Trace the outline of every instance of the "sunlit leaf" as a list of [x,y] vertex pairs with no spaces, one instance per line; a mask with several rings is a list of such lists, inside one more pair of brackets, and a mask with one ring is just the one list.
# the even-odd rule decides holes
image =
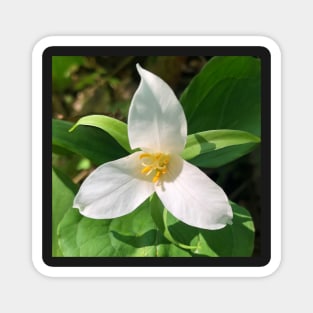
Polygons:
[[123,217],[110,220],[98,220],[86,218],[79,213],[77,209],[70,209],[65,215],[58,228],[59,244],[62,249],[64,256],[82,256],[93,257],[100,256],[104,257],[109,256],[127,257],[178,256],[190,256],[189,252],[169,243],[155,226],[150,214],[149,203],[145,202],[133,212]]
[[103,115],[89,115],[91,116],[86,116],[79,119],[77,123],[70,129],[71,132],[75,130],[79,125],[92,126],[101,129],[113,137],[126,151],[131,152],[132,150],[130,147],[128,137],[127,128],[127,124],[123,123],[123,122],[111,117]]
[[69,151],[80,155],[87,158],[97,165],[123,157],[127,155],[127,152],[108,134],[97,128],[88,126],[80,127],[72,133],[68,131],[73,127],[73,123],[60,120],[53,120],[52,125],[52,137],[53,151],[56,153],[61,153],[65,151]]
[[193,134],[188,136],[185,148],[181,155],[185,159],[198,166],[205,167],[212,167],[212,168],[224,165],[252,151],[260,142],[260,138],[247,132],[235,130],[211,130]]
[[164,217],[164,209],[155,195],[150,204],[148,200],[133,212],[123,217],[112,219],[95,220],[82,216],[77,209],[69,209],[60,223],[58,229],[59,244],[65,256],[83,256],[92,257],[101,256],[105,257],[112,256],[126,257],[139,256],[152,256],[156,257],[177,256],[189,257],[194,256],[250,256],[253,250],[254,236],[254,229],[251,217],[247,210],[232,203],[234,214],[234,224],[218,231],[209,231],[189,226],[177,220],[169,213]]

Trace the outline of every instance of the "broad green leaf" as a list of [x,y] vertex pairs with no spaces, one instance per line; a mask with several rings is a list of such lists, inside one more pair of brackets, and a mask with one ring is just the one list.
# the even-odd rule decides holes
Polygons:
[[59,92],[63,91],[70,85],[71,81],[70,76],[71,72],[84,63],[84,58],[81,56],[53,56],[52,59],[52,75],[53,89]]
[[126,151],[131,152],[132,150],[130,147],[128,137],[127,128],[127,124],[123,123],[123,122],[111,117],[103,115],[91,115],[80,118],[78,122],[70,129],[71,132],[76,129],[80,125],[91,126],[99,128],[106,132],[114,138]]
[[155,256],[161,257],[172,256],[186,257],[197,256],[249,256],[253,253],[254,235],[254,229],[251,217],[247,210],[237,205],[232,203],[234,214],[233,225],[228,225],[223,230],[209,231],[189,226],[179,221],[169,213],[164,214],[164,207],[157,197],[153,196],[150,204],[148,200],[130,214],[116,219],[98,220],[87,218],[81,215],[77,209],[69,209],[60,223],[58,229],[59,246],[61,247],[64,256],[83,256],[87,257],[106,256]]
[[116,256],[120,257],[125,256],[133,257],[166,256],[190,256],[189,252],[174,245],[169,243],[162,235],[155,225],[151,217],[148,200],[131,213],[122,217],[110,220],[98,220],[86,218],[79,213],[77,209],[70,209],[65,215],[58,228],[59,244],[62,250],[64,256],[85,256],[89,257],[104,256]]
[[222,229],[213,231],[196,228],[188,225],[178,220],[168,212],[164,214],[165,209],[156,195],[152,196],[151,205],[152,215],[156,224],[163,234],[165,238],[179,246],[189,250],[193,255],[208,256],[214,257],[219,256],[251,256],[254,245],[254,227],[252,219],[248,211],[234,203],[231,202],[234,216],[232,225],[228,225]]
[[260,119],[261,105],[260,60],[256,58],[248,56],[221,56],[217,57],[213,57],[192,81],[183,93],[180,99],[186,114],[188,125],[188,132],[190,134],[202,131],[216,129],[234,129],[247,131],[259,136],[260,134]]
[[57,237],[57,227],[59,223],[62,219],[65,213],[68,209],[72,207],[74,196],[77,189],[76,185],[72,183],[70,179],[57,169],[53,168],[52,171],[52,256],[63,256],[58,246]]
[[62,153],[65,151],[69,151],[87,158],[92,161],[96,166],[125,156],[128,154],[110,135],[96,128],[88,126],[80,127],[75,131],[70,133],[69,130],[73,127],[73,123],[60,120],[52,120],[52,137],[53,151],[56,153]]
[[260,138],[247,132],[236,130],[211,130],[189,135],[187,138],[187,142],[184,150],[181,155],[185,159],[198,166],[205,167],[212,167],[212,168],[224,165],[252,151],[260,141]]
[[256,145],[252,143],[245,144],[226,147],[222,149],[212,151],[189,160],[189,162],[199,167],[208,168],[216,168],[227,164],[247,154],[255,149]]

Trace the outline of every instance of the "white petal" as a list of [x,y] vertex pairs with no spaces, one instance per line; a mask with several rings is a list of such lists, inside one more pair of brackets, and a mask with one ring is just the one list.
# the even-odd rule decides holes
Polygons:
[[223,228],[226,224],[230,223],[233,216],[232,209],[228,202],[227,196],[221,188],[196,167],[177,156],[172,156],[168,168],[169,172],[164,175],[164,180],[162,184],[156,186],[156,192],[166,208],[178,219],[189,225],[206,229],[218,229]]
[[73,207],[79,209],[81,214],[88,217],[98,219],[108,219],[122,216],[129,213],[134,210],[154,192],[154,187],[150,180],[140,173],[142,166],[139,158],[140,152],[136,152],[126,157],[110,162],[104,164],[97,168],[84,182],[75,198]]
[[141,78],[140,84],[134,95],[130,106],[128,120],[128,133],[131,149],[139,148],[157,152],[175,153],[179,154],[183,149],[185,145],[187,134],[187,125],[185,116],[182,107],[171,88],[161,79],[157,76],[141,68],[140,65],[136,65]]

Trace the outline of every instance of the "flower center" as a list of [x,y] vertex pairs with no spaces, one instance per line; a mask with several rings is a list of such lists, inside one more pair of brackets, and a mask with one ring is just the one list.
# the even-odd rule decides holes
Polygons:
[[159,181],[160,177],[168,172],[167,167],[168,164],[170,160],[170,158],[168,154],[160,153],[142,153],[139,157],[142,161],[143,159],[142,166],[144,167],[141,171],[141,173],[146,175],[147,176],[151,174],[153,175],[152,182],[155,183]]

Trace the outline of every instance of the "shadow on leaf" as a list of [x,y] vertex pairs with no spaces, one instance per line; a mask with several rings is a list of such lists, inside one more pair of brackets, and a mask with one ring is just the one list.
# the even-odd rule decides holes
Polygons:
[[111,231],[111,232],[116,239],[120,241],[130,245],[136,248],[140,248],[148,246],[152,246],[156,244],[157,241],[157,244],[168,243],[168,241],[162,236],[161,235],[157,230],[150,230],[139,236],[134,236],[126,235],[119,233],[115,231]]

